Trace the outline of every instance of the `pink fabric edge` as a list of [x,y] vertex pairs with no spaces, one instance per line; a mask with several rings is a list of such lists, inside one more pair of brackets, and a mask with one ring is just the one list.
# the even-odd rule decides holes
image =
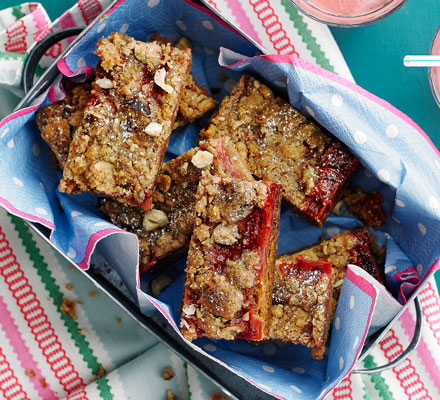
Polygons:
[[39,223],[44,226],[52,230],[54,229],[54,224],[51,222],[44,219],[21,211],[17,209],[10,203],[5,199],[1,197],[0,198],[0,205],[1,205],[9,212],[14,215],[27,220],[31,222]]
[[376,290],[373,284],[372,284],[362,277],[358,275],[357,275],[349,268],[347,268],[346,275],[345,275],[349,280],[374,299],[376,298],[377,294]]
[[117,3],[106,12],[106,15],[109,15],[110,14],[119,7],[119,5],[125,2],[127,0],[119,0]]
[[48,97],[51,102],[54,103],[58,101],[60,100],[58,99],[57,99],[55,95],[55,91],[53,87],[50,87],[48,93]]
[[59,71],[64,75],[68,77],[73,77],[78,75],[82,72],[84,72],[86,76],[86,79],[88,79],[92,76],[94,72],[93,68],[89,66],[79,67],[76,71],[72,71],[68,66],[65,60],[65,58],[62,58],[58,61],[57,66]]
[[108,228],[94,233],[90,238],[87,244],[85,254],[83,260],[77,264],[81,269],[86,270],[90,267],[90,259],[93,252],[96,246],[100,240],[106,237],[116,233],[120,233],[124,234],[133,235],[130,233],[119,229],[113,228]]
[[[383,107],[409,125],[421,134],[437,155],[440,157],[440,152],[433,143],[427,134],[409,117],[386,101],[378,97],[357,85],[337,75],[318,66],[298,58],[286,55],[260,55],[253,58],[263,58],[274,63],[287,63],[303,69],[331,80],[344,86],[369,99],[370,100]],[[244,63],[252,59],[252,58],[249,58],[227,66],[230,67]]]
[[0,127],[4,126],[6,123],[21,116],[26,114],[31,113],[37,109],[40,106],[41,102],[40,104],[20,109],[21,110],[16,111],[11,114],[7,116],[2,120],[0,122]]

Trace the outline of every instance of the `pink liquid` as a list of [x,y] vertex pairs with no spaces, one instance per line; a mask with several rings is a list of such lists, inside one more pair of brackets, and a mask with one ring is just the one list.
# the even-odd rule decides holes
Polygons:
[[312,6],[330,14],[346,16],[350,17],[368,14],[372,12],[376,11],[380,9],[390,1],[388,0],[321,0],[308,0],[307,2]]
[[290,0],[295,4],[305,13],[319,20],[329,24],[351,26],[368,24],[373,22],[390,14],[404,4],[408,0]]

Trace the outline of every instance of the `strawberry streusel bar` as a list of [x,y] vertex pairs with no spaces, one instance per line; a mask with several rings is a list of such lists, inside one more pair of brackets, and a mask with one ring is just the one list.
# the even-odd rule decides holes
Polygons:
[[183,89],[187,81],[191,63],[191,53],[189,49],[183,51],[173,47],[155,42],[147,43],[141,42],[120,33],[113,33],[107,38],[102,38],[98,41],[96,53],[100,58],[90,96],[84,110],[84,121],[74,134],[59,190],[69,193],[94,192],[129,205],[138,205],[146,210],[150,209],[156,181],[162,165],[163,158],[177,113]]

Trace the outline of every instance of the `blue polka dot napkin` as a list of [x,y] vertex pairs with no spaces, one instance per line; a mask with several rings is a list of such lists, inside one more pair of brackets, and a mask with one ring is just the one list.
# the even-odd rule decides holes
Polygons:
[[[440,154],[417,125],[389,104],[340,77],[299,59],[281,55],[259,56],[257,50],[218,19],[189,2],[128,0],[118,2],[57,65],[63,75],[78,80],[91,76],[98,59],[93,53],[97,39],[114,31],[122,31],[140,40],[145,40],[158,29],[166,37],[187,36],[193,44],[193,60],[192,72],[199,84],[220,89],[215,97],[220,100],[228,93],[244,72],[257,76],[304,113],[317,121],[341,140],[360,158],[363,166],[355,178],[356,184],[369,191],[376,190],[383,194],[387,219],[383,229],[374,233],[378,243],[386,246],[385,271],[388,289],[394,299],[355,266],[348,269],[335,317],[330,347],[322,361],[312,359],[308,348],[298,346],[280,347],[272,342],[258,347],[242,341],[229,342],[200,339],[189,345],[215,360],[265,391],[281,398],[319,399],[332,389],[353,367],[368,334],[387,324],[407,300],[411,294],[440,264],[440,189],[436,183],[440,181]],[[60,75],[46,94],[43,103],[19,111],[0,122],[0,203],[12,213],[50,228],[52,242],[83,269],[88,267],[91,255],[97,245],[136,297],[144,314],[159,311],[177,331],[179,323],[178,311],[184,278],[185,259],[175,264],[176,280],[156,299],[148,295],[148,283],[145,277],[141,279],[138,272],[138,246],[136,237],[123,231],[106,221],[96,208],[96,196],[88,194],[69,196],[58,192],[57,185],[61,175],[50,166],[47,144],[42,141],[34,121],[35,112],[41,106],[63,97]],[[281,218],[278,251],[282,253],[317,241],[324,230],[331,234],[361,226],[360,221],[353,217],[331,215],[322,229],[311,227],[284,208]],[[167,153],[168,160],[196,145],[198,128],[192,124],[171,139]]]

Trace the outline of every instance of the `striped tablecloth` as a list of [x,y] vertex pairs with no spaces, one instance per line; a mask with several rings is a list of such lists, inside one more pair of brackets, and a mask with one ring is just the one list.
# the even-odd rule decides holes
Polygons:
[[[0,210],[0,398],[8,399],[165,399],[169,389],[181,399],[206,399],[221,391],[153,338],[125,314],[77,270],[55,252],[39,237],[29,230],[23,221]],[[238,2],[231,0],[210,0],[210,4],[271,52],[299,56],[350,79],[351,75],[327,27],[301,16],[288,0],[249,0]],[[351,374],[329,395],[329,399],[440,399],[440,303],[434,278],[420,294],[424,320],[423,337],[417,351],[408,359],[389,371],[365,376]],[[52,24],[41,6],[30,3],[0,12],[0,85],[20,96],[21,72],[26,53],[35,41],[49,31],[88,23],[108,4],[108,0],[83,0]],[[376,349],[359,364],[358,368],[367,368],[387,363],[403,351],[410,341],[414,328],[414,312],[408,309]],[[57,46],[46,54],[37,72],[41,74],[60,53],[63,46]],[[2,96],[0,115],[8,113],[16,100],[12,96],[7,104]],[[163,372],[169,365],[177,376],[169,380],[163,379]]]

